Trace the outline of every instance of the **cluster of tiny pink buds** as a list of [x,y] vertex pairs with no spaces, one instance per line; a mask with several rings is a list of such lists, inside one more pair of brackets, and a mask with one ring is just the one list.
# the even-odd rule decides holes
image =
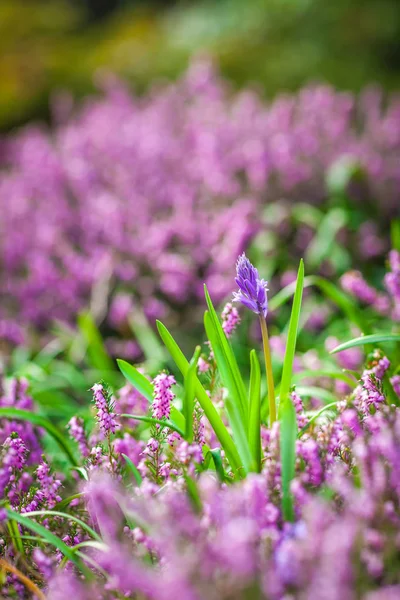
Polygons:
[[117,423],[115,419],[115,414],[111,410],[111,404],[109,395],[102,384],[95,384],[91,389],[93,392],[94,400],[97,410],[97,420],[101,430],[107,437],[110,433],[114,433],[117,427]]
[[171,388],[176,382],[174,377],[165,373],[161,373],[155,377],[153,381],[154,389],[154,397],[152,407],[152,413],[154,418],[159,419],[167,418],[170,416],[171,404],[175,396],[171,389]]
[[230,302],[225,305],[221,315],[222,317],[222,327],[224,331],[227,338],[230,338],[234,332],[237,326],[240,322],[240,318],[238,310]]
[[84,423],[82,418],[75,416],[73,416],[68,423],[68,427],[71,438],[72,438],[77,442],[81,455],[86,458],[89,454],[89,450],[85,433],[84,428]]
[[61,501],[61,497],[59,496],[58,491],[61,486],[61,481],[53,476],[50,471],[50,467],[46,462],[42,461],[39,465],[36,471],[37,479],[40,487],[36,492],[32,500],[22,510],[22,512],[28,512],[36,510],[42,506],[52,510],[57,503]]
[[386,372],[390,366],[390,362],[388,358],[382,354],[379,350],[375,350],[373,354],[372,353],[372,358],[370,362],[370,372],[374,374],[378,380],[382,380]]
[[200,357],[198,361],[198,369],[199,373],[203,373],[207,372],[210,368],[210,365],[204,358]]
[[291,398],[296,411],[297,423],[299,430],[306,426],[308,422],[308,419],[305,414],[302,400],[300,396],[294,391],[291,394]]

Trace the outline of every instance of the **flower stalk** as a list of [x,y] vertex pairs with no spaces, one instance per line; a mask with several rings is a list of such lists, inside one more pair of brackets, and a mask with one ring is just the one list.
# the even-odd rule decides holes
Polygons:
[[266,321],[265,317],[260,313],[259,318],[261,329],[263,345],[264,356],[266,369],[267,383],[269,407],[269,412],[270,428],[276,420],[276,412],[275,389],[274,385],[272,365],[268,332]]

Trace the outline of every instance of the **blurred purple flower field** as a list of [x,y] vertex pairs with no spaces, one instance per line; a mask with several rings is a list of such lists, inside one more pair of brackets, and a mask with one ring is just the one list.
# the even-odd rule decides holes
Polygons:
[[400,100],[395,97],[384,99],[379,91],[371,88],[357,97],[325,87],[309,87],[294,95],[282,95],[268,105],[250,90],[232,93],[207,62],[195,62],[179,83],[156,87],[144,97],[134,97],[122,83],[110,77],[100,81],[104,94],[73,110],[68,97],[60,97],[54,105],[54,126],[49,130],[32,125],[1,141],[0,207],[1,211],[0,237],[1,257],[0,280],[3,296],[0,331],[2,336],[18,342],[25,325],[44,330],[52,319],[74,322],[77,313],[92,304],[102,317],[110,304],[109,327],[118,327],[135,302],[141,304],[150,320],[176,312],[182,319],[189,304],[191,313],[201,297],[204,280],[217,302],[231,292],[232,266],[238,254],[250,245],[260,231],[281,230],[277,252],[287,251],[294,257],[305,251],[311,239],[306,224],[294,231],[284,214],[273,224],[263,214],[264,209],[273,205],[285,207],[302,202],[326,209],[338,185],[353,208],[370,214],[361,226],[342,228],[343,245],[353,249],[353,259],[359,264],[384,253],[388,246],[386,234],[390,217],[397,212],[400,187]]

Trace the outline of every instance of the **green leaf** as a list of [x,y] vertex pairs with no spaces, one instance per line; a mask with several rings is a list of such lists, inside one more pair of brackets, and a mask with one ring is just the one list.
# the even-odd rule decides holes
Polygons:
[[282,482],[282,509],[285,520],[292,521],[294,518],[293,499],[290,490],[290,485],[295,473],[297,422],[295,408],[291,400],[290,395],[291,382],[301,307],[304,277],[304,263],[301,259],[298,271],[295,293],[291,313],[280,388],[279,418],[280,422],[280,447]]
[[249,445],[257,468],[257,472],[261,472],[261,374],[259,361],[255,350],[253,349],[250,354],[250,376],[249,399],[250,414],[249,415]]
[[78,317],[78,326],[87,345],[87,352],[91,365],[101,371],[114,371],[114,365],[106,350],[100,333],[93,318],[90,313],[81,313]]
[[24,513],[24,516],[29,517],[43,516],[48,517],[60,517],[72,521],[76,523],[83,529],[89,533],[94,539],[101,542],[102,541],[100,537],[94,529],[90,527],[87,523],[75,516],[61,511],[53,510],[37,510]]
[[391,242],[392,248],[400,252],[400,219],[393,219],[391,223]]
[[[153,388],[153,384],[141,373],[132,365],[121,359],[117,359],[118,366],[125,378],[152,404],[154,391]],[[181,430],[185,430],[185,420],[182,414],[175,406],[171,406],[171,420],[174,425]]]
[[283,367],[280,389],[280,404],[279,409],[286,400],[290,401],[289,394],[290,391],[297,336],[298,327],[300,316],[303,288],[304,272],[304,263],[301,259],[298,271],[295,293],[291,313]]
[[244,415],[241,409],[242,404],[239,398],[239,393],[235,383],[229,360],[225,353],[210,313],[206,312],[204,316],[204,323],[208,339],[209,339],[223,384],[228,388],[228,396],[224,401],[225,406],[231,428],[233,433],[233,437],[241,459],[246,471],[250,471],[255,470],[255,465],[251,454],[248,437],[248,430],[246,425],[248,421],[244,421]]
[[387,342],[400,342],[400,334],[390,334],[380,333],[378,334],[366,335],[358,337],[341,344],[332,350],[330,353],[334,354],[353,347],[367,345],[372,345],[379,344]]
[[286,521],[294,521],[294,513],[293,500],[290,488],[291,483],[295,475],[296,448],[297,428],[297,423],[295,407],[289,398],[286,398],[282,405],[280,417],[280,450],[281,460],[282,482],[282,506],[283,516]]
[[140,486],[142,482],[142,478],[137,468],[132,461],[128,456],[122,453],[123,454],[121,454],[125,461],[127,466],[127,469],[130,471],[134,478],[138,487],[140,487]]
[[335,243],[335,239],[338,232],[347,222],[347,214],[345,210],[341,208],[335,207],[328,212],[321,221],[316,234],[307,249],[306,256],[306,264],[312,269],[316,269],[329,255]]
[[199,359],[202,347],[198,346],[191,360],[188,371],[184,378],[185,392],[183,405],[185,421],[186,421],[185,438],[191,444],[193,440],[193,415],[195,391],[195,380],[196,376],[198,359]]
[[62,541],[61,539],[46,528],[35,521],[32,520],[28,517],[10,509],[6,508],[6,512],[9,519],[16,521],[25,528],[30,530],[39,535],[47,543],[55,547],[65,556],[78,567],[81,571],[88,579],[92,579],[93,575],[90,571],[75,554],[73,550]]
[[130,418],[139,421],[149,423],[154,425],[157,424],[161,426],[162,428],[167,427],[178,433],[184,438],[185,434],[183,430],[176,426],[172,421],[168,420],[164,420],[158,419],[148,416],[137,415],[127,414],[120,414],[119,417]]
[[[195,382],[195,393],[196,397],[225,452],[228,460],[232,468],[239,477],[244,476],[243,467],[237,449],[222,420],[196,375]],[[160,336],[175,362],[182,375],[185,376],[189,368],[189,364],[184,355],[166,327],[159,321],[157,321],[157,326]]]
[[119,368],[121,372],[124,376],[133,386],[136,389],[151,403],[153,399],[153,386],[151,382],[141,373],[132,365],[125,361],[121,359],[117,359],[117,363]]
[[43,417],[35,413],[20,409],[10,408],[0,408],[0,418],[5,418],[30,422],[34,425],[45,429],[49,435],[53,437],[70,462],[74,465],[76,462],[75,458],[65,438],[54,425]]
[[81,492],[72,495],[64,499],[59,502],[54,506],[54,510],[58,511],[62,509],[67,507],[72,501],[76,499],[83,498],[85,493]]
[[8,524],[9,533],[13,543],[15,550],[23,556],[25,554],[24,547],[18,527],[17,522],[13,519],[9,519]]
[[[212,325],[215,348],[213,348],[220,375],[224,385],[228,390],[232,399],[239,411],[245,427],[248,425],[248,405],[246,389],[234,354],[229,341],[226,336],[223,330],[216,312],[213,305],[206,286],[204,286],[206,300],[210,317],[209,325]],[[213,345],[212,340],[210,340],[212,347]]]
[[196,480],[186,474],[184,477],[186,483],[187,489],[187,493],[191,502],[192,506],[196,513],[201,513],[203,507],[201,499]]
[[203,464],[205,469],[207,469],[209,464],[211,460],[213,460],[216,472],[220,481],[223,483],[227,480],[223,466],[223,460],[222,462],[221,452],[219,448],[214,449],[210,449],[207,453],[204,459],[204,463]]

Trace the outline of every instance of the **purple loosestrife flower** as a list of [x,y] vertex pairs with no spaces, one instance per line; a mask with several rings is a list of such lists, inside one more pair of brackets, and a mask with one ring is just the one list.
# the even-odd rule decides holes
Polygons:
[[268,308],[267,289],[267,282],[259,278],[258,270],[254,267],[244,253],[238,259],[236,267],[237,275],[235,280],[239,288],[239,290],[233,294],[233,301],[241,303],[255,313],[259,315],[267,316]]
[[154,398],[152,406],[153,418],[159,419],[168,418],[170,415],[171,403],[175,397],[174,393],[170,389],[176,382],[174,377],[165,373],[161,373],[155,377],[153,381],[154,389]]
[[104,387],[102,384],[95,384],[91,389],[93,392],[95,404],[98,412],[97,414],[97,418],[101,431],[107,436],[111,433],[115,433],[117,426],[115,419],[115,414],[111,410],[111,403],[108,391]]

